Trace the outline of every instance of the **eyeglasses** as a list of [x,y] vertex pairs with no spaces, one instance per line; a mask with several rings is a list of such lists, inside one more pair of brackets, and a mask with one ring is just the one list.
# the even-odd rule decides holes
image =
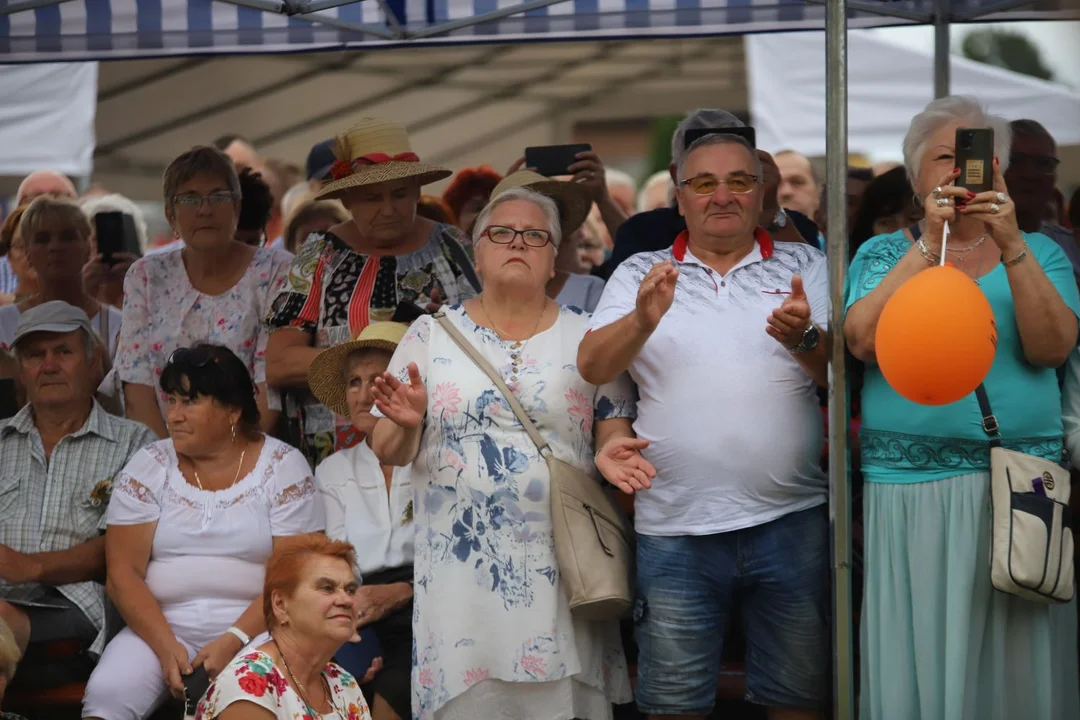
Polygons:
[[218,358],[210,348],[196,346],[192,348],[180,348],[174,351],[169,357],[167,364],[171,365],[175,363],[183,363],[199,369],[218,362]]
[[225,191],[219,191],[206,196],[201,195],[197,193],[187,193],[175,195],[173,198],[174,205],[190,209],[197,209],[201,208],[204,202],[208,202],[211,208],[218,208],[233,204],[235,195],[231,192]]
[[1049,175],[1053,175],[1060,163],[1059,159],[1050,155],[1033,154],[1018,152],[1014,152],[1010,154],[1010,166],[1027,166],[1032,168],[1038,172]]
[[698,195],[712,195],[721,184],[725,185],[732,194],[748,194],[754,190],[759,179],[757,176],[749,174],[737,174],[720,179],[712,175],[701,175],[679,182],[680,186],[687,187],[694,193]]
[[487,228],[484,233],[493,243],[507,245],[512,243],[516,236],[521,235],[525,244],[530,247],[543,247],[551,241],[551,233],[541,229],[532,229],[518,230],[503,226],[492,225]]

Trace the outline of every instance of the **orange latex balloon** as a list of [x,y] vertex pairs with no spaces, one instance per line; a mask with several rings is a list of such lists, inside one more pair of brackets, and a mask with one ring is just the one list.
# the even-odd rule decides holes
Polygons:
[[995,356],[997,337],[996,326],[991,306],[979,287],[969,276],[952,266],[939,266],[921,272],[903,284],[888,301],[881,314],[876,331],[876,359],[885,379],[896,392],[910,401],[926,405],[945,405],[959,400],[972,393],[988,374]]

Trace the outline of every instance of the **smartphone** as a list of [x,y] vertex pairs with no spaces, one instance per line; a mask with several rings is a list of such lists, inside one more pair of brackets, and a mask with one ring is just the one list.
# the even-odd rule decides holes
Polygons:
[[199,703],[208,690],[211,682],[205,667],[200,667],[194,669],[190,675],[181,676],[182,682],[184,686],[185,704],[185,718],[195,716],[196,710]]
[[955,184],[974,193],[979,193],[992,190],[994,186],[994,134],[992,128],[957,128],[955,138],[955,151],[956,165],[960,170],[960,174]]
[[525,166],[534,169],[540,174],[549,177],[570,175],[569,167],[577,162],[576,154],[591,151],[593,147],[589,144],[570,144],[564,145],[528,147],[525,151]]
[[686,131],[684,138],[684,150],[689,148],[694,142],[703,137],[714,134],[733,135],[741,138],[746,141],[751,148],[756,149],[756,133],[754,128],[750,126],[744,126],[742,127],[712,128],[707,128],[693,129]]
[[0,419],[8,419],[14,417],[19,411],[19,407],[16,389],[16,383],[14,378],[2,378],[0,381]]
[[103,256],[103,261],[109,266],[119,261],[113,256],[119,253],[129,253],[141,257],[141,252],[133,217],[126,213],[115,211],[113,212],[101,212],[95,215],[95,234],[98,250]]

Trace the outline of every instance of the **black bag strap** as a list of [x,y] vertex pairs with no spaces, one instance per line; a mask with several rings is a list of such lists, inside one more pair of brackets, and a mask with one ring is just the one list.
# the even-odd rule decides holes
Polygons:
[[[989,438],[991,447],[1000,447],[1002,442],[998,420],[994,414],[987,394],[984,385],[980,383],[975,392],[982,417],[982,428]],[[918,225],[913,225],[908,229],[914,240],[918,241],[921,235],[921,231]]]

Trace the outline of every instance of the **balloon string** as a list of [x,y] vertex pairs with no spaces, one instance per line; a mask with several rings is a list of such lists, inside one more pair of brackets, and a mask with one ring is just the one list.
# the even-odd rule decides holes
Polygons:
[[943,233],[941,247],[941,251],[940,266],[946,266],[947,242],[950,233],[949,223],[946,221],[943,228]]

